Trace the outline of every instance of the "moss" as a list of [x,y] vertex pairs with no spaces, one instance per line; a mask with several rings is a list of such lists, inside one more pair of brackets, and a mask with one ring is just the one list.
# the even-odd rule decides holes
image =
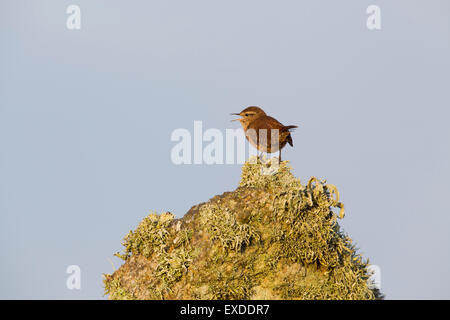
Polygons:
[[344,217],[344,209],[336,187],[314,177],[305,185],[293,176],[286,160],[277,166],[265,159],[257,163],[252,159],[243,166],[240,184],[235,191],[216,196],[207,202],[195,206],[181,219],[175,219],[171,213],[151,214],[142,220],[138,227],[123,239],[124,252],[118,255],[126,261],[114,274],[104,276],[105,292],[112,299],[371,299],[382,298],[382,294],[368,285],[368,261],[358,254],[350,238],[340,228],[337,220]]
[[117,300],[132,300],[134,299],[133,295],[129,294],[122,286],[119,278],[114,278],[110,275],[105,275],[104,279],[105,289],[105,294],[108,294],[110,299]]
[[200,221],[205,227],[210,237],[210,241],[219,241],[223,248],[238,251],[240,251],[250,244],[252,241],[259,240],[259,235],[253,226],[247,223],[238,223],[235,213],[222,206],[220,200],[216,203],[209,203],[203,206],[200,212]]
[[134,254],[143,256],[149,258],[155,252],[163,253],[167,245],[167,239],[169,235],[168,227],[175,217],[170,213],[164,213],[159,215],[153,213],[143,219],[135,231],[130,231],[128,235],[126,235],[122,243],[125,248],[124,254],[116,253],[117,256],[125,260],[130,256]]

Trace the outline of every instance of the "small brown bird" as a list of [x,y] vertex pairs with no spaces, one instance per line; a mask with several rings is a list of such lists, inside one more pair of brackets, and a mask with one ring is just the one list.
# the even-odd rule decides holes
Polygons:
[[278,151],[279,153],[279,162],[281,162],[281,149],[288,143],[293,147],[293,143],[290,130],[298,127],[294,125],[285,126],[274,118],[269,116],[260,108],[256,106],[251,106],[238,113],[232,113],[232,115],[238,115],[242,117],[231,121],[240,121],[241,124],[245,132],[247,140],[258,150],[262,152],[271,153]]

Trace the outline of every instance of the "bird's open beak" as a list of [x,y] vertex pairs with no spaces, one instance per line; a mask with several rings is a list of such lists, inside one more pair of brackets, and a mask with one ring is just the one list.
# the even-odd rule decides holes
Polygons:
[[[243,118],[239,118],[237,119],[231,120],[231,122],[238,121],[242,119]],[[231,115],[235,115],[240,116],[240,113],[231,113]]]

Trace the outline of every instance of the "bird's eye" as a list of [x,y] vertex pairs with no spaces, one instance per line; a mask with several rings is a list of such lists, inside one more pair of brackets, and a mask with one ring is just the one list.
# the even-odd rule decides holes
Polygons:
[[246,113],[245,116],[248,116],[250,114]]

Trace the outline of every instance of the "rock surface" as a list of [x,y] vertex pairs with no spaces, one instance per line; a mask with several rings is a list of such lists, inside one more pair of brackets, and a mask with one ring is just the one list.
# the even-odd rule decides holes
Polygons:
[[368,262],[356,252],[351,239],[341,231],[336,219],[344,217],[344,206],[339,200],[339,194],[336,187],[314,177],[305,185],[292,175],[286,161],[282,162],[278,167],[265,160],[261,164],[252,159],[243,165],[241,182],[237,189],[214,197],[207,202],[194,206],[180,219],[175,219],[171,213],[151,214],[142,220],[136,230],[130,232],[123,240],[124,252],[118,255],[126,262],[111,275],[104,275],[105,294],[111,299],[373,299],[382,298],[382,294],[368,283]]

